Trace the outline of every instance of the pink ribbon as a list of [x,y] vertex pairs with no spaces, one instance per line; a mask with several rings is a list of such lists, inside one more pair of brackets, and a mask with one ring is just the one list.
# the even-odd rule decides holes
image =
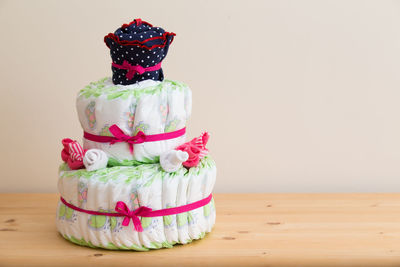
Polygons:
[[140,232],[144,231],[143,230],[140,219],[139,220],[138,216],[142,216],[147,214],[152,211],[152,209],[142,206],[137,209],[131,211],[124,202],[120,201],[118,201],[115,208],[115,211],[125,216],[122,223],[123,226],[128,226],[130,222],[131,218],[134,225],[136,231]]
[[126,77],[129,80],[131,80],[134,76],[137,72],[138,73],[141,75],[146,72],[155,71],[160,69],[161,67],[161,62],[153,66],[145,68],[139,65],[131,65],[128,61],[124,60],[122,64],[123,65],[115,64],[117,63],[112,63],[112,66],[116,68],[121,69],[127,70]]
[[132,155],[133,153],[133,145],[142,143],[146,142],[150,142],[166,140],[176,138],[181,136],[186,133],[186,128],[183,128],[176,131],[166,133],[147,135],[140,131],[134,136],[130,136],[125,134],[115,123],[109,129],[110,133],[114,136],[105,136],[95,135],[85,132],[84,133],[84,138],[91,141],[103,143],[108,143],[113,144],[121,142],[125,142],[129,144],[129,148]]
[[118,126],[114,124],[109,129],[110,133],[116,138],[109,143],[112,145],[119,142],[125,142],[129,144],[129,148],[132,155],[133,153],[133,145],[136,144],[144,143],[146,140],[146,135],[141,131],[140,131],[134,136],[130,136],[125,134]]
[[88,214],[93,215],[105,216],[118,217],[124,217],[122,224],[124,226],[128,226],[132,218],[135,230],[142,233],[143,229],[140,219],[137,217],[154,217],[174,215],[190,211],[204,206],[210,203],[212,199],[212,194],[205,198],[195,202],[181,206],[176,207],[157,210],[153,210],[150,208],[142,206],[135,210],[131,211],[124,202],[118,201],[115,208],[116,213],[108,212],[101,212],[88,210],[80,208],[69,203],[62,197],[60,197],[61,202],[68,207],[74,210]]

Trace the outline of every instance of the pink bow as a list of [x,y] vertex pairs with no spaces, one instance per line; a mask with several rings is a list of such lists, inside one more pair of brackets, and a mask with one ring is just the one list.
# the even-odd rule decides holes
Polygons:
[[110,142],[111,145],[120,142],[125,142],[129,144],[129,146],[131,154],[133,154],[133,145],[136,144],[144,143],[146,140],[146,135],[141,131],[140,131],[134,136],[129,136],[124,133],[116,124],[113,124],[109,129],[110,133],[116,138]]
[[139,65],[131,65],[128,61],[124,60],[122,64],[123,65],[115,64],[117,63],[112,63],[112,66],[119,69],[123,69],[127,70],[126,77],[129,80],[131,80],[134,76],[137,72],[138,73],[141,75],[146,72],[159,70],[161,67],[161,62],[155,65],[156,66],[147,67],[145,68]]
[[125,69],[129,71],[126,74],[126,78],[130,80],[133,78],[137,71],[140,75],[144,73],[146,69],[139,65],[131,65],[128,61],[124,60],[121,66],[115,63],[112,63],[113,66],[118,68],[121,69]]
[[136,232],[142,232],[143,230],[140,219],[139,220],[138,216],[144,216],[148,214],[148,213],[152,211],[152,209],[144,206],[142,206],[137,209],[131,211],[124,202],[120,201],[118,201],[115,208],[115,211],[125,216],[123,221],[122,224],[124,226],[128,226],[131,218],[135,228]]
[[67,163],[70,168],[70,169],[74,170],[79,169],[83,167],[83,158],[86,152],[79,143],[68,138],[66,138],[61,141],[64,147],[64,148],[61,153],[62,160]]

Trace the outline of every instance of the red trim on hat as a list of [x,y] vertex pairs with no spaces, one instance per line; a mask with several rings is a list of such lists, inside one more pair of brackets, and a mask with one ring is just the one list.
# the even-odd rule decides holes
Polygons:
[[[104,37],[104,41],[106,44],[108,48],[110,48],[106,41],[107,39],[111,39],[115,41],[117,44],[125,46],[138,46],[142,48],[150,49],[157,48],[164,48],[167,43],[167,38],[168,36],[172,36],[171,43],[172,43],[176,34],[172,32],[163,32],[165,33],[161,36],[154,37],[146,39],[142,41],[135,40],[133,41],[124,40],[120,40],[118,36],[113,33],[110,33]],[[145,21],[143,21],[139,18],[134,20],[128,24],[123,24],[120,28],[125,28],[133,24],[135,24],[138,26],[142,24],[145,24],[151,27],[153,27],[153,25]],[[164,40],[163,44],[159,45],[154,45],[150,47],[145,45],[145,43],[149,41],[156,40],[156,39],[160,39]]]
[[143,24],[147,25],[151,27],[153,27],[153,25],[147,22],[140,19],[140,18],[136,18],[138,19],[135,19],[131,22],[128,24],[124,24],[120,27],[123,29],[130,26],[130,25],[135,24],[138,26],[142,25]]
[[[137,46],[148,49],[158,48],[156,47],[163,48],[167,43],[167,38],[168,36],[172,36],[171,43],[172,43],[176,34],[172,32],[165,32],[162,36],[154,37],[146,39],[142,41],[134,40],[135,41],[120,40],[118,36],[113,33],[110,33],[104,37],[104,41],[106,44],[108,48],[110,48],[106,41],[107,39],[111,39],[113,40],[120,45],[127,46]],[[145,45],[144,43],[145,43],[152,40],[156,40],[157,39],[162,39],[164,40],[163,44],[150,46],[150,47]]]

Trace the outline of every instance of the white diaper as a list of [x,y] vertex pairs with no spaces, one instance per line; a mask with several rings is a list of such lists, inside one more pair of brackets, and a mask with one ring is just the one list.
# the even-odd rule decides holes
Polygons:
[[[192,101],[191,91],[185,84],[173,81],[166,80],[159,82],[148,80],[139,83],[126,86],[114,85],[108,77],[87,86],[79,92],[76,103],[79,120],[84,131],[96,135],[111,135],[108,128],[115,123],[126,135],[132,136],[141,131],[148,135],[172,132],[184,128],[191,113]],[[180,145],[185,142],[185,135],[177,138],[167,140],[134,144],[134,154],[130,152],[128,144],[123,142],[114,144],[93,142],[84,138],[83,143],[84,149],[96,148],[105,151],[114,165],[132,165],[136,162],[150,163],[157,162],[159,155]]]
[[[125,202],[131,211],[142,205],[156,210],[180,206],[195,202],[205,198],[210,195],[214,186],[216,177],[216,167],[213,160],[208,156],[203,158],[198,166],[187,169],[182,167],[175,172],[170,173],[164,172],[159,164],[143,164],[135,167],[131,166],[118,166],[89,172],[84,169],[76,170],[70,170],[66,164],[62,164],[60,168],[58,186],[61,196],[69,203],[82,209],[103,212],[113,212],[118,201]],[[66,239],[81,245],[111,249],[142,250],[170,247],[177,243],[184,244],[203,237],[206,233],[210,232],[215,222],[215,209],[213,199],[209,204],[194,210],[180,214],[160,217],[141,217],[143,232],[136,232],[131,222],[127,227],[122,225],[123,217],[113,217],[98,215],[92,215],[72,209],[60,202],[58,206],[57,217],[57,229]]]

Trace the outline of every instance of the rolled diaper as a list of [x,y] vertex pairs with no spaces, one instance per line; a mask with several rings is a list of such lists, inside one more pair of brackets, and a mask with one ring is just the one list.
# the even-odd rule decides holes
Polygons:
[[174,172],[178,170],[182,165],[182,163],[188,160],[189,156],[187,152],[182,151],[178,150],[171,150],[160,155],[160,164],[164,171],[169,172]]
[[89,149],[88,152],[87,150],[83,159],[83,163],[87,170],[88,171],[92,171],[102,169],[106,167],[108,162],[108,158],[107,154],[103,151],[98,149]]

